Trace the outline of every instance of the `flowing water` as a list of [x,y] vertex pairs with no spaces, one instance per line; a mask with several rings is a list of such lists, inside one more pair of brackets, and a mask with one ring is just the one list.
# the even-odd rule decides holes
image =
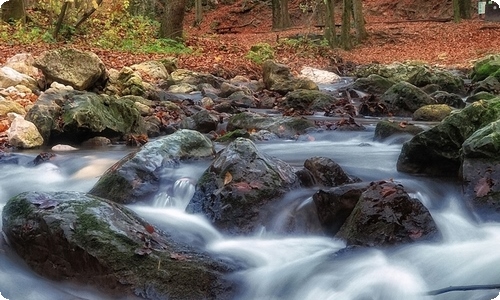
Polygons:
[[[442,242],[412,244],[389,249],[361,249],[344,252],[345,244],[341,241],[326,237],[302,233],[287,235],[281,233],[280,224],[285,222],[290,210],[296,211],[312,206],[311,197],[315,190],[299,190],[286,195],[279,204],[284,208],[253,235],[244,237],[228,237],[218,231],[203,217],[185,214],[183,210],[193,193],[195,182],[210,162],[185,163],[169,174],[164,174],[164,184],[150,205],[134,205],[130,207],[160,228],[175,228],[184,239],[211,252],[245,262],[250,267],[234,275],[244,284],[237,299],[295,299],[299,300],[312,299],[358,300],[373,299],[387,300],[446,299],[492,299],[499,295],[497,290],[457,291],[428,297],[425,292],[450,286],[500,284],[500,225],[496,223],[479,223],[464,205],[459,184],[449,181],[410,176],[396,172],[396,161],[404,139],[398,138],[381,143],[372,141],[374,126],[368,126],[364,132],[346,132],[328,131],[301,137],[297,140],[260,143],[258,148],[299,168],[307,158],[314,156],[326,156],[337,162],[350,174],[367,181],[391,178],[402,183],[412,195],[422,201],[431,212],[443,236]],[[80,151],[61,153],[52,163],[31,167],[10,164],[0,165],[0,210],[10,197],[27,190],[50,191],[69,190],[88,191],[105,169],[125,155],[131,149],[113,147],[106,151]],[[26,300],[55,299],[110,299],[109,295],[104,295],[88,287],[45,280],[32,272],[4,244],[0,244],[0,292],[5,298]],[[26,162],[38,154],[27,152]]]

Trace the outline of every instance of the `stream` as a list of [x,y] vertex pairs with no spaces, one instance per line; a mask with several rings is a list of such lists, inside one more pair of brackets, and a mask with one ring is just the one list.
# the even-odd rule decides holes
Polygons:
[[[283,140],[257,143],[258,148],[266,153],[284,160],[299,168],[306,159],[316,155],[332,158],[348,173],[366,181],[392,179],[403,184],[412,197],[416,197],[429,209],[443,236],[443,241],[412,244],[386,249],[359,249],[352,251],[341,251],[345,246],[344,242],[327,237],[302,234],[288,235],[280,233],[280,225],[287,213],[286,209],[269,221],[273,226],[265,226],[253,235],[244,237],[228,237],[218,231],[203,217],[183,213],[193,191],[192,181],[196,181],[210,163],[209,161],[184,163],[167,177],[178,181],[173,189],[175,195],[168,195],[167,189],[160,191],[153,205],[133,205],[129,207],[160,228],[174,226],[184,235],[211,252],[241,260],[251,267],[235,275],[244,284],[237,299],[360,300],[475,299],[479,300],[492,299],[499,295],[498,290],[455,291],[429,297],[426,292],[451,286],[500,284],[500,223],[478,223],[464,204],[460,183],[446,180],[413,176],[397,172],[396,163],[403,141],[401,137],[381,142],[373,142],[374,127],[373,123],[361,132],[324,131],[301,137],[297,140]],[[82,150],[59,153],[53,162],[31,167],[9,164],[0,164],[0,211],[10,197],[24,191],[88,191],[107,168],[132,150],[122,146],[113,146],[105,150]],[[0,292],[4,298],[17,300],[70,299],[119,299],[101,293],[92,287],[46,280],[35,274],[2,242],[0,246]],[[280,206],[298,209],[311,203],[311,197],[316,190],[309,189],[291,192],[280,200]],[[34,159],[38,152],[22,152],[26,160]]]

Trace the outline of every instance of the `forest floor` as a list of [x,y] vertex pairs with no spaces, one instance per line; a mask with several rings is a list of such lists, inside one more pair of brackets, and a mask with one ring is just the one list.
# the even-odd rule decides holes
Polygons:
[[[479,18],[474,9],[472,19],[456,23],[451,21],[452,13],[449,1],[401,0],[364,0],[363,6],[368,34],[368,39],[362,44],[357,45],[350,51],[313,46],[308,40],[316,35],[321,35],[322,31],[315,25],[322,25],[313,18],[313,7],[303,4],[315,1],[291,0],[290,11],[293,27],[282,31],[272,31],[272,14],[269,6],[260,1],[237,0],[234,4],[228,5],[218,4],[216,9],[205,11],[203,21],[199,27],[192,26],[194,18],[193,10],[187,14],[185,20],[185,27],[186,44],[196,49],[195,54],[179,55],[179,67],[210,73],[225,77],[240,75],[260,77],[260,67],[245,57],[252,45],[264,42],[276,48],[274,59],[288,65],[297,73],[304,65],[334,71],[340,62],[349,63],[356,65],[375,62],[386,63],[409,61],[418,61],[451,68],[470,68],[475,60],[488,54],[500,53],[500,23],[487,22]],[[75,47],[93,51],[98,54],[108,67],[119,68],[149,59],[159,58],[158,54],[141,54],[113,51],[88,47],[83,39],[72,43]],[[0,66],[9,57],[17,53],[30,52],[35,55],[46,49],[66,46],[58,44],[23,46],[9,46],[0,44]],[[303,44],[292,46],[282,41],[287,38],[301,36]],[[215,29],[222,27],[232,27],[231,32],[217,33]],[[258,3],[249,9],[248,3]]]

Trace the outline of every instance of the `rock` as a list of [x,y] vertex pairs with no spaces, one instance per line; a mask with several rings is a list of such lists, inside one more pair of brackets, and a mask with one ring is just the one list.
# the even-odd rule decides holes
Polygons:
[[500,83],[499,79],[493,76],[488,76],[488,77],[472,85],[472,94],[476,94],[480,92],[488,92],[496,95],[500,94]]
[[18,114],[14,113],[8,113],[8,117],[12,120],[9,128],[7,134],[9,144],[17,148],[26,149],[40,147],[44,142],[43,138],[34,124],[24,119],[24,117]]
[[354,72],[354,76],[360,78],[367,77],[370,75],[375,74],[381,76],[397,83],[401,81],[408,81],[413,75],[421,70],[425,69],[426,66],[420,63],[410,62],[400,63],[387,64],[389,65],[375,63],[362,66]]
[[149,142],[142,146],[138,152],[128,155],[111,167],[99,180],[90,191],[91,194],[105,198],[116,202],[125,204],[151,200],[161,183],[162,175],[165,172],[176,167],[181,160],[204,158],[213,156],[215,152],[211,141],[197,131],[184,129],[177,131],[173,134],[159,138]]
[[243,92],[243,94],[248,96],[252,96],[252,92],[248,87],[244,86],[238,86],[227,82],[223,82],[220,87],[220,91],[218,95],[220,97],[226,98],[233,94],[234,93],[239,92]]
[[485,79],[491,75],[494,75],[500,68],[500,55],[489,55],[479,60],[474,64],[471,76],[473,82],[481,81]]
[[378,122],[375,129],[374,136],[374,141],[383,141],[392,136],[397,135],[415,135],[425,130],[424,129],[413,124],[409,124],[406,122],[395,122],[387,120],[383,120]]
[[468,158],[479,158],[496,159],[499,157],[500,145],[500,120],[497,120],[490,123],[476,131],[463,142],[462,147],[462,153],[463,157]]
[[266,60],[263,64],[263,78],[264,84],[266,89],[277,92],[283,95],[290,91],[299,89],[312,90],[318,90],[318,85],[309,79],[299,78],[294,77],[291,73],[289,68],[285,65],[276,63],[271,60]]
[[443,91],[437,91],[429,95],[435,100],[437,104],[445,104],[452,107],[457,108],[463,108],[467,105],[466,104],[459,95],[450,93]]
[[73,280],[85,285],[90,284],[121,297],[128,298],[133,295],[148,299],[234,299],[234,284],[225,276],[238,270],[236,266],[216,258],[180,240],[174,229],[159,229],[154,224],[150,224],[125,207],[91,195],[75,192],[28,192],[17,195],[7,202],[2,212],[3,231],[10,245],[25,262],[37,273],[52,280]]
[[232,105],[236,107],[247,108],[253,107],[251,108],[257,107],[257,103],[256,99],[252,96],[251,95],[247,95],[245,91],[237,91],[233,93],[227,98],[227,99],[231,101]]
[[403,145],[397,164],[398,171],[410,173],[424,173],[432,175],[445,176],[457,176],[461,160],[460,151],[465,140],[471,136],[477,130],[500,118],[500,98],[495,98],[490,100],[481,100],[473,103],[457,113],[451,115],[446,118],[438,125],[417,135]]
[[367,77],[362,78],[358,78],[353,84],[352,88],[372,95],[377,99],[379,99],[391,86],[395,84],[395,82],[391,80],[376,74],[372,74]]
[[4,65],[5,67],[9,67],[15,70],[20,73],[27,75],[33,78],[37,77],[39,72],[37,68],[34,66],[35,60],[33,56],[29,53],[19,53],[7,59]]
[[442,121],[446,117],[451,114],[453,108],[446,104],[435,104],[433,105],[426,105],[421,107],[414,112],[412,119],[416,121],[438,121],[436,122]]
[[154,80],[167,80],[169,75],[169,73],[167,69],[161,61],[155,60],[151,61],[147,61],[132,65],[130,68],[135,71],[138,71],[144,73],[148,77]]
[[212,113],[206,110],[200,110],[188,118],[185,118],[181,123],[181,128],[186,129],[190,129],[198,131],[202,133],[208,133],[212,131],[216,131],[219,123],[219,117],[212,112]]
[[465,156],[463,160],[461,168],[461,177],[463,184],[464,197],[468,206],[473,212],[475,217],[482,221],[500,221],[500,159],[497,157],[490,157],[486,158],[480,157],[473,157]]
[[283,161],[269,156],[259,151],[249,139],[237,138],[218,154],[216,158],[199,179],[194,196],[186,209],[187,212],[204,214],[218,229],[231,234],[248,234],[258,229],[261,224],[261,218],[265,219],[263,207],[278,199],[288,191],[299,186],[298,179],[295,174],[292,167]]
[[354,183],[328,189],[329,190],[318,190],[313,196],[313,201],[317,210],[317,215],[324,232],[329,236],[335,236],[347,219],[353,210],[362,194],[369,187],[369,183]]
[[98,136],[97,136],[87,140],[82,143],[82,146],[87,147],[103,147],[111,145],[111,141],[109,138]]
[[483,91],[472,95],[466,98],[466,103],[472,103],[479,100],[488,100],[496,97],[496,96],[488,92]]
[[75,151],[79,149],[74,147],[68,145],[59,144],[52,147],[51,148],[52,151],[60,151],[60,152]]
[[177,85],[181,83],[191,84],[189,85],[197,86],[200,84],[207,83],[211,85],[216,88],[220,88],[221,84],[225,81],[221,78],[214,76],[210,74],[200,73],[184,69],[178,69],[170,74],[168,81],[169,85]]
[[405,82],[400,82],[395,84],[390,88],[382,95],[381,100],[387,107],[389,111],[398,116],[410,116],[419,108],[425,105],[435,104],[435,100],[433,99],[419,88],[409,83]]
[[145,95],[148,90],[149,86],[147,83],[143,82],[141,75],[139,73],[128,67],[123,67],[119,72],[115,70],[110,70],[109,75],[109,79],[104,90],[106,94],[111,95],[117,95],[121,96],[130,95],[141,96]]
[[17,71],[12,68],[5,66],[0,68],[0,88],[4,88],[13,87],[19,85],[23,85],[27,87],[33,91],[38,89],[38,85],[35,79],[27,75],[21,73]]
[[179,84],[171,85],[168,89],[169,92],[174,93],[187,94],[193,92],[197,90],[197,87],[193,85],[186,83],[181,83]]
[[34,65],[41,70],[44,75],[46,80],[49,84],[55,81],[67,85],[71,86],[78,90],[85,90],[89,89],[106,77],[106,69],[104,64],[98,56],[91,52],[78,50],[71,48],[59,49],[46,51],[36,58]]
[[329,187],[333,187],[354,182],[358,180],[352,178],[335,162],[331,159],[324,157],[313,157],[308,159],[304,163],[304,168],[310,172],[312,178],[314,183],[318,186]]
[[135,105],[135,101],[130,99],[104,95],[100,95],[88,92],[65,90],[56,90],[50,89],[41,94],[33,108],[28,112],[26,119],[34,123],[47,144],[58,143],[78,144],[94,136],[104,136],[110,138],[120,138],[128,134],[145,134],[145,128],[140,113]]
[[411,198],[401,185],[390,181],[380,181],[371,183],[367,190],[362,193],[354,208],[338,232],[335,237],[344,239],[348,245],[371,247],[374,246],[388,246],[427,240],[435,239],[439,237],[439,233],[436,225],[429,212],[421,202],[417,199]]
[[332,95],[322,91],[314,90],[309,90],[299,89],[297,90],[291,91],[286,94],[284,101],[280,103],[281,108],[287,111],[292,110],[296,112],[301,112],[301,114],[309,114],[315,111],[328,111],[338,100]]
[[418,87],[423,87],[430,84],[436,84],[440,86],[440,90],[456,94],[465,94],[465,88],[463,79],[456,75],[446,70],[442,70],[435,68],[425,67],[419,69],[415,72],[412,75],[407,81],[412,84]]
[[238,129],[236,130],[228,132],[215,140],[218,142],[224,143],[233,141],[236,139],[241,137],[242,138],[250,139],[251,137],[248,131],[247,131],[243,129]]
[[228,121],[227,131],[232,131],[238,129],[244,129],[248,131],[263,130],[267,130],[276,134],[280,137],[294,137],[295,135],[304,133],[306,129],[315,127],[314,123],[309,120],[297,117],[275,117],[263,116],[255,113],[247,112],[243,112],[232,116]]
[[25,115],[26,113],[25,109],[18,103],[14,101],[10,101],[0,96],[0,116],[6,116],[7,114],[11,112],[16,113],[20,115]]
[[317,84],[329,84],[337,82],[341,79],[341,77],[335,73],[310,67],[304,67],[300,72],[300,74],[304,77],[309,79]]

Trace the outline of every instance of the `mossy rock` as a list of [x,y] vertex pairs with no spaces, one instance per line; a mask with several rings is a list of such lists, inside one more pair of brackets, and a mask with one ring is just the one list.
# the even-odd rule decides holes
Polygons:
[[413,114],[413,120],[418,121],[434,121],[438,122],[443,120],[446,117],[452,113],[453,109],[449,105],[445,104],[436,104],[434,105],[427,105],[420,108],[416,110]]
[[402,124],[400,122],[396,122],[387,120],[383,120],[378,122],[376,126],[374,136],[374,140],[378,141],[382,141],[390,137],[397,135],[403,135],[408,134],[413,136],[425,130],[413,124],[406,123]]
[[500,57],[499,53],[494,55],[489,55],[479,60],[474,64],[473,69],[471,76],[473,82],[477,82],[485,79],[489,76],[500,70]]

